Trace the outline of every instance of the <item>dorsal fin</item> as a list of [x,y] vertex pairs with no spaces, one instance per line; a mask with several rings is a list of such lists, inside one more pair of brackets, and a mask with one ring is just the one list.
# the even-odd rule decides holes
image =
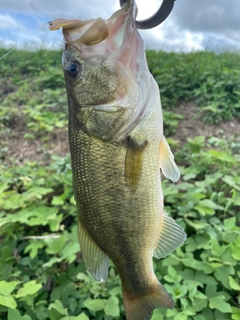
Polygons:
[[174,160],[174,157],[171,151],[167,141],[164,136],[163,136],[161,141],[159,151],[160,163],[160,167],[165,177],[173,181],[173,182],[177,182],[178,181],[180,177],[180,173],[178,168]]

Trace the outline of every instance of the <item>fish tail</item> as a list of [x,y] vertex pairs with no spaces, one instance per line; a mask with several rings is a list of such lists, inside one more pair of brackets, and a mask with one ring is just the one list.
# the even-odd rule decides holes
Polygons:
[[154,309],[161,307],[168,308],[172,309],[174,306],[174,302],[163,286],[156,279],[156,283],[150,288],[148,293],[140,296],[130,294],[123,291],[123,296],[124,304],[126,315],[126,320],[150,320]]

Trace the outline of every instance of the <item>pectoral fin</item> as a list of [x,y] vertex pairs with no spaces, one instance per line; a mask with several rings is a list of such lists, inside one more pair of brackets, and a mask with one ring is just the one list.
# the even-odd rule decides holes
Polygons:
[[87,269],[97,281],[102,282],[106,281],[106,280],[108,276],[108,267],[109,267],[107,254],[101,249],[91,237],[84,227],[80,221],[78,221],[78,236],[81,250],[85,264]]
[[141,177],[144,154],[144,150],[147,144],[147,141],[142,142],[144,143],[139,144],[132,139],[133,138],[128,138],[127,143],[127,149],[125,161],[125,180],[126,186],[128,186],[131,191],[134,192],[136,191]]
[[163,136],[162,140],[161,140],[159,152],[160,154],[160,167],[165,177],[173,181],[173,182],[177,182],[179,180],[180,174],[179,170],[174,160],[174,157],[166,140],[164,136]]
[[186,235],[183,229],[171,218],[164,212],[163,215],[160,227],[159,236],[158,241],[155,248],[154,247],[153,256],[159,259],[167,256],[179,246],[186,240]]

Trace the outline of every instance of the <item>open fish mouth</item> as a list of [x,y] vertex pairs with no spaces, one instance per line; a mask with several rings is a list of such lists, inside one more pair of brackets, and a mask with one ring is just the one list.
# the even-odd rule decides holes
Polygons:
[[130,0],[125,3],[121,9],[116,12],[107,20],[103,20],[102,18],[86,20],[72,19],[71,20],[59,18],[50,22],[49,29],[52,30],[56,30],[62,28],[64,37],[66,43],[86,45],[94,45],[99,43],[107,39],[110,35],[114,37],[119,30],[119,29],[123,29],[124,25],[123,21],[132,16],[132,29],[137,13],[137,8],[134,1]]

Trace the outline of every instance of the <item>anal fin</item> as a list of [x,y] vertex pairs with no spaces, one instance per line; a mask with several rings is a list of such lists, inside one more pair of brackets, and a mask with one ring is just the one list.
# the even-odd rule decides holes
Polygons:
[[81,250],[85,264],[87,269],[96,280],[100,282],[105,282],[108,276],[108,269],[109,265],[108,260],[108,255],[99,247],[86,230],[80,221],[78,221],[78,236]]
[[178,181],[180,177],[180,173],[178,168],[174,160],[174,157],[171,151],[167,141],[164,136],[163,136],[162,140],[161,140],[159,152],[160,160],[160,167],[165,177],[173,181],[173,182],[177,182]]
[[162,218],[159,235],[158,241],[155,248],[154,247],[153,256],[159,259],[162,258],[166,257],[168,255],[172,252],[186,240],[186,235],[184,231],[172,218],[168,216],[166,212],[164,212]]

